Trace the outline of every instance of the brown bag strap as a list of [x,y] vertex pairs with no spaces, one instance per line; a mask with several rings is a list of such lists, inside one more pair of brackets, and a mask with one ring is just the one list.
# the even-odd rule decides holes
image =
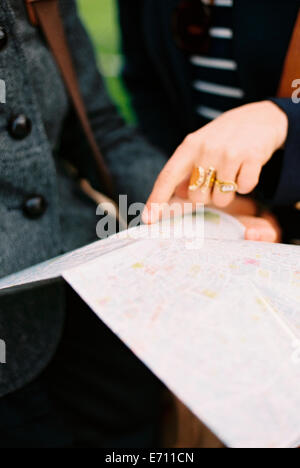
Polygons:
[[97,143],[92,130],[81,94],[76,74],[67,42],[57,0],[26,0],[27,9],[31,23],[35,26],[40,26],[43,31],[57,63],[59,67],[71,99],[80,121],[83,129],[92,151],[102,181],[109,196],[113,196],[114,192],[112,179],[102,154]]
[[300,79],[300,9],[298,15],[289,47],[286,57],[277,96],[284,98],[291,98],[292,92],[292,84],[295,79]]

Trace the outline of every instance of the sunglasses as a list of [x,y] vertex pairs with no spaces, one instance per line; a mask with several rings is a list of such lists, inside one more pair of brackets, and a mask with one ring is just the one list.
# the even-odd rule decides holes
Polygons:
[[210,44],[210,38],[209,31],[212,25],[212,7],[215,0],[210,0],[208,4],[203,4],[201,0],[181,0],[179,4],[174,10],[172,20],[172,30],[174,39],[177,46],[179,48],[187,54],[204,54],[208,53]]

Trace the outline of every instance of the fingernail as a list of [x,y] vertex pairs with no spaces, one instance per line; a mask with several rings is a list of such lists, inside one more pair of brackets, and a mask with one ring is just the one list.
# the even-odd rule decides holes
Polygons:
[[162,207],[157,203],[150,203],[150,205],[146,206],[145,211],[145,215],[144,217],[144,212],[142,218],[144,223],[147,224],[153,224],[159,221],[161,213]]
[[259,232],[255,229],[252,228],[247,230],[246,233],[247,240],[255,241],[259,241],[260,240],[260,236]]

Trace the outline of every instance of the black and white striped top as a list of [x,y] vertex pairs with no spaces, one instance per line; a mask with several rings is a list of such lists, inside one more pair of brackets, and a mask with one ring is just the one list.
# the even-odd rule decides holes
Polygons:
[[[220,115],[224,112],[240,105],[244,104],[244,93],[240,86],[236,60],[234,60],[233,39],[233,0],[214,0],[213,13],[213,24],[210,30],[211,42],[210,49],[207,55],[194,55],[190,57],[192,69],[192,84],[197,116],[199,120],[199,126],[202,126]],[[210,0],[198,0],[204,3],[210,3]]]

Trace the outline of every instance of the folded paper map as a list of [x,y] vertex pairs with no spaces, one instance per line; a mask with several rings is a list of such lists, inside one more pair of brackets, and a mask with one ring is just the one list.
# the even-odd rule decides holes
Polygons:
[[[237,221],[226,215],[211,210],[202,215],[204,232],[197,231],[198,244],[194,246],[192,215],[184,235],[167,238],[163,223],[158,229],[158,235],[150,237],[145,226],[126,231],[72,253],[4,279],[0,281],[1,294],[9,293],[12,287],[62,276],[101,319],[228,447],[296,447],[300,444],[300,247],[249,242],[243,240],[243,228]],[[175,219],[170,227],[175,231],[178,227]]]

